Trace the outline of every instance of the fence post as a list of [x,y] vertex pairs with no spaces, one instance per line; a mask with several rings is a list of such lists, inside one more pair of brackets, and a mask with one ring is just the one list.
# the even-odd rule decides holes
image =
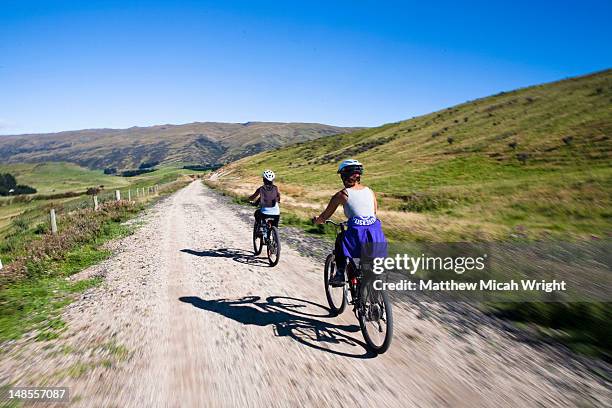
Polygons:
[[3,268],[2,262],[0,258],[0,270],[4,269]]
[[116,201],[120,201],[121,200],[120,191],[121,190],[117,190],[116,189],[115,194]]
[[57,234],[57,226],[55,210],[51,208],[50,212],[50,216],[51,230],[53,234]]
[[128,189],[128,201],[131,202],[131,189]]
[[93,196],[93,203],[94,209],[96,212],[99,208],[98,202],[98,198],[97,195],[93,195],[92,198]]

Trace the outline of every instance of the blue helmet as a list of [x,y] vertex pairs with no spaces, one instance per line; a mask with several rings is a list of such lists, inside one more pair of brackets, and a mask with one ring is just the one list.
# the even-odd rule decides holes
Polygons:
[[352,174],[356,173],[363,174],[363,165],[358,160],[352,159],[348,159],[341,162],[338,168],[337,173],[342,174],[346,174],[350,173]]

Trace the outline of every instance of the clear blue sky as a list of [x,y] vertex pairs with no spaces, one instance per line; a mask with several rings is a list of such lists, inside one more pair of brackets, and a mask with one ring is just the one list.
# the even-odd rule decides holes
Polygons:
[[404,119],[502,91],[612,67],[612,1],[448,1],[426,2],[342,1],[166,1],[54,1],[0,0],[0,134],[204,121],[293,121],[372,126]]

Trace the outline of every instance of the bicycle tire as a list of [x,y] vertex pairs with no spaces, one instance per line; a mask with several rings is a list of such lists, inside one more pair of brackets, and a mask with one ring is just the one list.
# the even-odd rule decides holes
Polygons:
[[[326,259],[325,263],[324,272],[324,281],[325,291],[331,315],[335,316],[339,315],[343,313],[345,309],[347,301],[346,286],[338,287],[333,287],[328,283],[335,271],[335,258],[333,254],[329,254]],[[332,293],[333,289],[341,293],[341,301],[339,305],[336,305],[336,302]]]
[[371,284],[362,284],[360,288],[360,302],[367,302],[372,293],[376,294],[375,303],[382,304],[385,317],[384,323],[386,331],[384,341],[380,344],[375,343],[370,335],[368,327],[373,326],[367,319],[366,313],[364,313],[363,306],[360,306],[358,314],[358,318],[363,337],[369,349],[377,354],[381,354],[387,351],[391,343],[393,335],[393,317],[392,306],[386,292],[374,290],[371,286]]
[[[269,240],[267,244],[267,254],[270,266],[272,267],[277,265],[279,261],[280,257],[281,245],[278,230],[274,225],[270,230],[270,235]],[[272,255],[275,255],[273,259]]]
[[257,222],[254,223],[253,232],[253,243],[254,255],[258,255],[261,254],[263,247],[263,237],[258,234],[259,230],[258,232],[259,227]]

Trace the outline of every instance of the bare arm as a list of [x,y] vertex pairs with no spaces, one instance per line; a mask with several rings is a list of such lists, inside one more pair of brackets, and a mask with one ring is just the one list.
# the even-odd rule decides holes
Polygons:
[[331,199],[327,207],[319,216],[314,218],[313,220],[315,224],[322,224],[333,215],[336,210],[338,206],[345,203],[347,199],[346,193],[342,190],[334,195]]

